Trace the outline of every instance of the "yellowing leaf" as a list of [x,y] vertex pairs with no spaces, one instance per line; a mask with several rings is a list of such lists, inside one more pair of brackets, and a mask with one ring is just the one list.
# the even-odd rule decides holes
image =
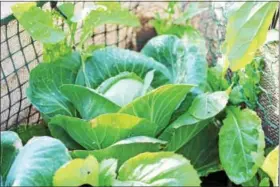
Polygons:
[[15,17],[18,19],[20,19],[24,13],[30,9],[30,8],[35,7],[36,7],[36,3],[34,2],[27,2],[29,3],[25,3],[17,4],[13,5],[11,8]]
[[91,156],[89,156],[85,159],[75,159],[69,162],[57,170],[54,176],[53,181],[53,185],[56,186],[80,186],[86,184],[94,186],[98,186],[99,166],[99,164],[95,157]]
[[241,6],[237,11],[235,11],[230,15],[227,28],[227,32],[226,39],[224,45],[225,63],[229,63],[230,67],[234,72],[244,67],[251,62],[254,56],[256,51],[260,46],[264,44],[268,30],[274,14],[277,8],[277,2],[244,2]]
[[272,181],[274,185],[274,186],[278,186],[279,181],[278,180],[278,174],[279,164],[278,166],[279,158],[279,145],[275,148],[269,153],[265,159],[265,160],[261,168],[262,168],[263,172],[264,171],[268,174]]

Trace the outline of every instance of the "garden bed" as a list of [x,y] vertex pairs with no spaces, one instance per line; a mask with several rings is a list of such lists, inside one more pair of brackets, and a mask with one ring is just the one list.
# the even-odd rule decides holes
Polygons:
[[[6,57],[1,59],[1,64],[4,84],[0,91],[6,90],[7,99],[1,107],[1,116],[6,117],[1,123],[1,162],[1,185],[10,186],[201,186],[278,186],[278,145],[279,137],[272,134],[279,131],[279,121],[271,114],[280,108],[275,102],[279,101],[278,92],[271,89],[275,85],[273,67],[279,54],[276,49],[279,41],[275,34],[277,30],[271,29],[277,10],[277,3],[272,2],[258,3],[246,2],[225,6],[218,3],[181,3],[171,2],[159,5],[164,6],[153,15],[137,13],[142,6],[137,3],[97,2],[78,8],[81,4],[64,3],[60,4],[51,3],[51,9],[37,7],[35,3],[16,4],[11,8],[18,23],[15,37],[18,37],[20,46],[18,52],[9,42],[10,37],[5,24],[5,40],[1,43],[7,43]],[[31,44],[36,54],[35,59],[27,61],[22,43],[18,34],[26,32],[32,36]],[[26,67],[28,78],[23,82],[20,69],[14,61],[24,59],[22,67]],[[16,96],[12,96],[13,91],[9,86],[16,80],[19,88]],[[35,41],[41,46],[40,56],[36,51]],[[35,121],[31,120],[32,112],[38,113]],[[19,52],[23,55],[16,60],[13,56]],[[31,69],[28,62],[32,63],[37,60]],[[222,8],[229,8],[229,14]],[[16,72],[6,72],[14,68]],[[26,121],[28,125],[19,125]],[[4,97],[1,92],[1,102]]]

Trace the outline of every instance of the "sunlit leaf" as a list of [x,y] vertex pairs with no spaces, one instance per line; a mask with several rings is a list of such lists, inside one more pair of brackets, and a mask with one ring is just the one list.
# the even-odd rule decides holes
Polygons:
[[264,146],[265,148],[264,132],[263,132],[260,119],[255,112],[249,109],[240,110],[239,108],[232,106],[227,108],[227,114],[226,118],[223,122],[223,125],[219,133],[219,154],[222,165],[227,175],[234,183],[239,184],[243,183],[251,179],[257,172],[258,168],[262,165],[264,158]]
[[272,181],[274,186],[278,186],[279,182],[278,180],[279,174],[279,145],[278,145],[269,153],[265,159],[265,160],[261,168],[262,168],[263,172],[264,171],[268,174]]
[[99,164],[97,160],[93,156],[89,156],[85,159],[76,159],[72,160],[61,167],[57,170],[53,178],[53,185],[56,186],[80,186],[86,184],[90,185],[95,186],[99,185]]
[[236,71],[250,63],[255,55],[256,50],[264,44],[267,35],[268,29],[272,21],[272,18],[277,8],[277,2],[245,2],[240,8],[232,13],[229,18],[227,25],[226,39],[223,47],[226,60],[229,64],[231,70]]
[[57,169],[72,159],[63,143],[56,139],[45,136],[42,137],[37,137],[33,138],[21,149],[19,153],[16,157],[8,174],[7,179],[5,185],[8,186],[52,186],[52,179]]
[[36,3],[17,3],[11,7],[13,13],[19,22],[24,28],[34,39],[39,41],[43,43],[56,43],[62,41],[65,37],[64,32],[54,26],[52,18],[50,12],[46,12],[36,6]]
[[175,154],[171,152],[159,152],[157,153],[143,153],[136,156],[130,159],[124,163],[121,167],[119,171],[118,180],[124,182],[122,185],[125,186],[130,185],[128,186],[134,185],[139,186],[141,183],[141,186],[145,185],[156,186],[200,186],[200,180],[197,173],[193,167],[187,159],[180,155]]

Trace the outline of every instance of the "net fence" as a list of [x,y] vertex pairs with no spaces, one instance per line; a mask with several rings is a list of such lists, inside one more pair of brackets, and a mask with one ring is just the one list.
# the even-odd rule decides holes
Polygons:
[[[16,126],[21,123],[34,124],[40,122],[40,115],[36,110],[29,102],[26,97],[26,89],[28,85],[29,73],[36,65],[42,61],[42,47],[38,42],[33,40],[15,19],[4,22],[1,21],[1,130],[6,130]],[[262,91],[258,101],[256,111],[262,119],[263,127],[266,135],[266,139],[269,144],[278,144],[279,140],[279,84],[278,80],[279,76],[279,55],[278,44],[265,45],[261,50],[265,63],[265,68],[261,71],[262,79],[259,87]],[[222,56],[220,48],[225,38],[227,20],[228,14],[234,2],[203,2],[207,10],[191,19],[192,26],[199,30],[205,38],[206,44],[208,50],[207,57],[208,62],[214,63]],[[97,44],[114,45],[124,48],[132,48],[135,35],[132,28],[122,26],[106,25],[95,30],[94,34],[87,44]],[[156,12],[164,12],[163,9],[167,7],[167,2],[140,2],[135,1],[131,2],[122,2],[122,6],[127,7],[132,11],[140,15],[140,20],[143,26],[142,21],[146,19],[145,23],[152,19]],[[270,29],[277,28],[279,21],[279,10],[274,17]],[[155,31],[149,36],[145,35],[140,37],[141,42],[146,41],[155,35]],[[181,2],[181,9],[185,10],[189,2]],[[76,5],[82,7],[86,6],[86,2],[80,2]],[[42,6],[47,9],[51,7],[48,2]],[[146,33],[150,31],[147,28],[139,28]],[[57,23],[64,29],[65,25],[61,22]]]

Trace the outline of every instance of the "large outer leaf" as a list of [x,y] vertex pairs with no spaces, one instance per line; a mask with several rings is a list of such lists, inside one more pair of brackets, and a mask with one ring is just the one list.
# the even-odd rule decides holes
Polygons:
[[86,17],[83,29],[82,28],[82,33],[81,40],[82,42],[86,40],[92,33],[94,28],[104,24],[115,24],[131,26],[135,27],[140,25],[137,16],[133,15],[130,11],[124,8],[122,8],[119,2],[98,2],[96,5],[100,7],[90,12],[90,14]]
[[29,3],[19,4],[19,3],[11,7],[13,13],[19,22],[24,28],[33,38],[34,39],[44,43],[56,43],[63,40],[65,37],[64,32],[53,25],[53,20],[51,15],[50,12],[45,12],[41,9],[37,7],[36,8],[36,3]]
[[60,87],[60,91],[71,101],[83,119],[89,120],[102,114],[107,113],[111,113],[116,112],[121,108],[102,96],[95,91],[95,90],[81,86],[71,84],[73,85],[64,85]]
[[50,125],[54,126],[56,125],[63,128],[73,139],[85,148],[91,150],[97,149],[101,149],[107,147],[120,140],[126,138],[133,136],[140,136],[140,135],[153,137],[155,134],[156,124],[152,123],[145,119],[138,118],[138,117],[125,114],[113,113],[115,114],[104,114],[99,116],[95,118],[89,122],[78,118],[71,117],[58,115],[51,119]]
[[167,69],[163,65],[156,61],[143,55],[133,51],[122,49],[114,47],[108,47],[103,49],[97,50],[93,52],[93,56],[88,58],[85,63],[84,67],[81,67],[77,77],[76,83],[81,85],[85,85],[89,86],[93,88],[97,88],[102,82],[123,72],[134,72],[138,76],[144,80],[145,74],[151,70],[155,69],[154,79],[152,83],[152,87],[157,87],[164,84],[171,82],[171,78],[170,74]]
[[249,180],[255,175],[258,169],[262,164],[264,157],[264,148],[265,144],[264,137],[264,133],[262,129],[261,122],[260,118],[258,117],[256,113],[248,109],[240,110],[239,108],[231,106],[227,108],[227,116],[223,123],[222,127],[219,134],[219,154],[222,165],[230,179],[236,184],[240,184]]
[[95,157],[91,156],[90,156],[85,159],[76,159],[72,160],[61,167],[56,171],[54,176],[53,179],[53,185],[56,186],[81,186],[85,184],[87,184],[93,186],[98,186],[99,180],[99,164]]
[[265,159],[263,164],[261,168],[262,168],[263,172],[264,171],[268,174],[272,181],[274,186],[278,186],[279,184],[279,151],[279,145],[278,145],[269,153]]
[[186,69],[186,73],[185,77],[184,82],[190,84],[194,84],[198,85],[201,89],[204,89],[204,85],[206,84],[207,80],[207,72],[208,66],[205,53],[204,52],[202,47],[198,44],[197,45],[193,44],[192,44],[187,45],[187,46],[185,58],[186,64],[182,67]]
[[74,116],[76,115],[76,110],[68,100],[61,92],[59,89],[61,85],[66,84],[70,84],[74,83],[76,78],[77,72],[81,62],[80,55],[77,53],[73,53],[71,54],[59,59],[58,61],[49,63],[42,63],[32,70],[30,76],[29,85],[30,85],[27,91],[27,95],[32,104],[41,112],[48,117],[56,116],[56,114],[60,114]]
[[181,148],[176,152],[183,155],[191,161],[191,163],[197,171],[200,176],[206,176],[210,173],[218,171],[222,169],[221,164],[220,166],[218,147],[218,134],[219,130],[215,125],[210,123],[210,124],[199,132],[187,143]]
[[161,134],[159,138],[168,142],[168,144],[166,148],[166,150],[171,151],[176,151],[182,147],[185,144],[190,141],[203,129],[208,125],[209,121],[210,120],[206,120],[202,121],[195,118],[188,113],[185,113],[167,127],[165,131]]
[[1,151],[0,160],[1,170],[0,174],[1,180],[4,184],[5,182],[5,180],[10,168],[11,167],[14,160],[19,151],[22,146],[22,143],[19,137],[15,132],[9,131],[3,131],[5,132],[1,132]]
[[179,84],[177,85],[165,85],[154,90],[150,92],[146,95],[138,98],[129,104],[123,107],[119,112],[121,113],[125,113],[148,119],[152,122],[156,123],[158,125],[157,132],[158,133],[164,128],[165,128],[169,121],[173,112],[179,105],[193,86],[194,85],[187,85]]
[[208,119],[213,117],[219,113],[225,108],[228,101],[228,95],[226,91],[216,91],[218,92],[209,93],[205,93],[200,95],[195,98],[191,106],[188,111],[188,112],[196,118],[201,120]]
[[126,161],[131,158],[141,153],[146,152],[157,152],[161,150],[166,144],[166,143],[167,142],[156,139],[148,137],[142,136],[138,136],[134,137],[131,137],[120,141],[106,148],[99,150],[88,151],[86,150],[76,150],[71,153],[72,158],[86,158],[88,155],[92,155],[96,157],[99,161],[101,161],[105,159],[114,158],[118,160],[118,166],[119,166]]
[[234,71],[236,71],[250,63],[255,55],[256,50],[265,42],[267,33],[274,14],[277,8],[277,2],[260,2],[256,3],[250,2],[245,2],[239,9],[231,14],[229,18],[227,29],[226,39],[224,45],[224,53],[229,64],[231,69]]
[[179,66],[184,63],[185,47],[183,43],[177,36],[171,35],[162,35],[153,38],[142,48],[141,53],[152,58],[166,66],[169,70],[172,76],[172,82],[175,82],[180,70],[184,70]]
[[187,46],[177,37],[173,35],[163,35],[152,38],[145,46],[140,52],[147,56],[151,57],[157,61],[165,65],[169,70],[172,75],[172,82],[180,82],[190,84],[195,84],[200,85],[206,83],[207,73],[207,62],[204,54],[202,54],[197,46],[190,44]]
[[128,181],[135,185],[141,183],[148,185],[155,186],[200,186],[200,180],[196,172],[193,167],[187,159],[180,155],[175,154],[171,152],[160,152],[158,153],[143,153],[136,156],[130,159],[123,164],[120,169],[119,172],[118,180],[123,181]]
[[11,168],[6,181],[6,186],[52,186],[52,179],[55,172],[60,167],[71,159],[67,149],[60,141],[53,138],[47,137],[37,137],[30,140],[19,153],[16,158]]

